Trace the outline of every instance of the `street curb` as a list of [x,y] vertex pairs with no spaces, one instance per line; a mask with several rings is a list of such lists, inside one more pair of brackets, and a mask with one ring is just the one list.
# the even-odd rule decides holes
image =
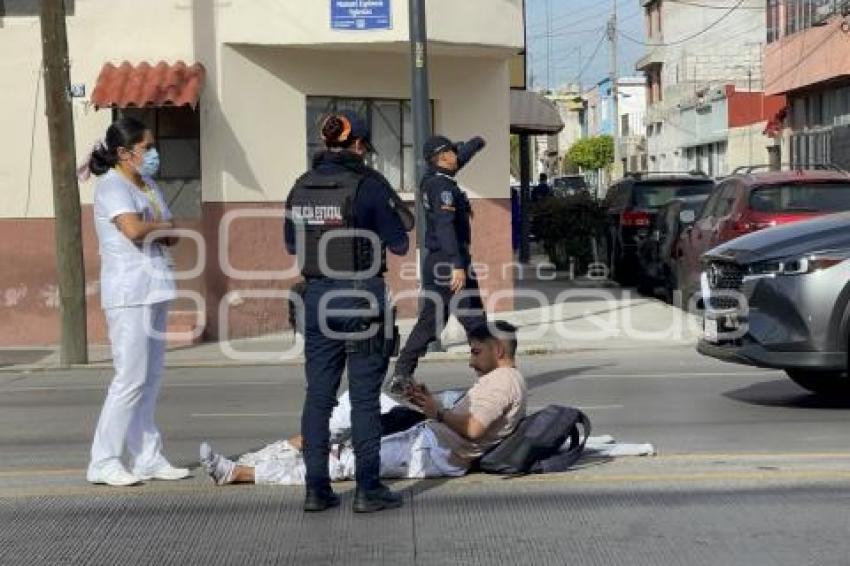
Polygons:
[[[304,362],[303,356],[295,359],[285,360],[255,361],[231,360],[197,360],[166,362],[165,369],[222,368],[259,367],[280,367],[303,366]],[[532,345],[525,348],[518,348],[517,356],[534,357],[555,354],[571,354],[604,351],[619,352],[643,349],[644,345],[559,348],[540,345]],[[22,373],[26,374],[100,369],[112,369],[111,361],[103,361],[86,364],[74,364],[69,367],[49,366],[26,367],[16,366],[0,368],[0,375],[7,374]],[[463,361],[467,360],[470,355],[466,352],[434,352],[428,354],[420,360],[420,364]],[[667,345],[669,347],[695,348],[695,343]]]

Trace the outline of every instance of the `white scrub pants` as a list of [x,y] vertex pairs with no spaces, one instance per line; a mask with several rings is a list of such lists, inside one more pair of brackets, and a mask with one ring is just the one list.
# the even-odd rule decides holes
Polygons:
[[[456,465],[450,462],[451,451],[440,446],[434,433],[427,423],[423,422],[416,425],[410,429],[382,438],[380,451],[381,459],[380,477],[416,479],[439,477],[456,477],[465,475],[467,469]],[[275,451],[267,451],[251,459],[250,464],[246,462],[242,465],[251,465],[255,468],[255,483],[270,485],[304,485],[306,470],[301,453],[287,446],[283,446]],[[354,452],[350,445],[346,445],[338,452],[332,449],[329,461],[329,475],[332,481],[354,480],[356,465]]]
[[[406,430],[381,438],[381,460],[380,477],[385,478],[401,478],[416,479],[434,477],[455,477],[465,475],[467,468],[457,466],[451,462],[451,452],[440,445],[438,439],[427,422],[422,422]],[[247,454],[239,459],[239,464],[255,467],[255,483],[277,485],[304,485],[306,470],[301,452],[294,449],[286,442],[277,442],[257,452]],[[332,481],[352,480],[355,476],[356,466],[354,452],[350,445],[345,445],[338,449],[332,449],[329,460],[329,475]],[[339,399],[330,419],[331,438],[340,438],[351,429],[349,394],[345,392]],[[387,413],[399,403],[382,392],[380,400],[382,413]],[[459,395],[450,393],[442,401],[443,406],[452,406]]]
[[167,463],[162,453],[161,435],[155,423],[156,402],[160,386],[164,363],[165,345],[164,335],[167,321],[168,301],[154,304],[109,309],[105,311],[112,350],[115,375],[109,387],[95,433],[91,451],[90,471],[102,471],[120,465],[125,447],[129,457],[127,469],[137,475],[150,474]]

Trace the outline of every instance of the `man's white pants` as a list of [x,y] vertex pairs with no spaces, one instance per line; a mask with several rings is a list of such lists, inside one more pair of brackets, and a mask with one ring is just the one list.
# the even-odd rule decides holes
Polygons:
[[[437,477],[454,477],[463,476],[467,470],[450,462],[450,451],[440,446],[431,428],[424,421],[407,430],[382,438],[380,452],[381,458],[380,477],[385,478],[402,478],[415,479]],[[267,451],[247,461],[243,460],[243,464],[255,466],[255,484],[290,485],[303,485],[306,471],[301,453],[285,445],[279,445],[279,450]],[[354,452],[352,446],[344,446],[338,452],[333,449],[329,459],[329,474],[332,481],[352,480],[355,476],[356,466]]]
[[109,388],[97,426],[91,450],[90,472],[101,471],[120,465],[125,447],[129,456],[127,469],[138,475],[150,474],[167,462],[162,454],[161,435],[155,423],[156,402],[163,372],[168,302],[110,309],[105,311],[108,324],[115,374]]
[[[406,430],[382,438],[380,452],[381,460],[380,477],[385,478],[406,478],[413,479],[433,477],[454,477],[464,475],[468,469],[453,464],[450,460],[451,452],[440,445],[434,432],[425,421]],[[306,474],[302,454],[284,442],[273,444],[258,452],[240,457],[240,464],[255,466],[255,484],[302,485]],[[329,474],[332,481],[354,480],[356,469],[354,451],[350,446],[344,446],[331,452],[329,460]],[[331,437],[339,436],[350,429],[350,402],[347,391],[341,397],[330,419]],[[386,413],[398,404],[386,394],[381,394],[381,412]]]

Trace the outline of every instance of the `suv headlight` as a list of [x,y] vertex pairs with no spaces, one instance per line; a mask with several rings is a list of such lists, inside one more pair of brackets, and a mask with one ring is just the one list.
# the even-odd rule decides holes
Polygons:
[[830,268],[850,258],[850,249],[841,251],[817,253],[805,256],[780,260],[773,260],[756,263],[750,266],[748,275],[752,277],[767,276],[789,276],[809,274]]

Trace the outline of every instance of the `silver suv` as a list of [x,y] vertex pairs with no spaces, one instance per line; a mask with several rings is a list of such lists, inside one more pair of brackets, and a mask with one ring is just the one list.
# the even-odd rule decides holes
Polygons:
[[848,337],[850,329],[850,213],[840,213],[752,233],[712,249],[703,256],[702,289],[705,333],[697,348],[702,354],[731,362],[783,370],[800,386],[817,393],[850,393],[850,379],[848,375]]

